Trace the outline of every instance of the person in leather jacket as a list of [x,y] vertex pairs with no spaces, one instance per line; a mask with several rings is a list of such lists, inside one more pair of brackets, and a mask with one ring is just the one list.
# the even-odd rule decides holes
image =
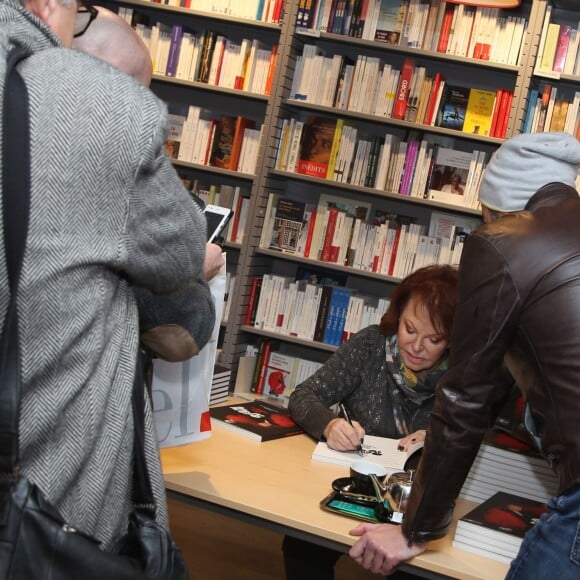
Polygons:
[[511,387],[508,370],[526,398],[529,411],[526,422],[559,478],[559,495],[549,501],[548,511],[524,538],[519,554],[512,563],[507,578],[580,578],[580,438],[577,433],[580,422],[580,202],[575,185],[580,158],[580,142],[567,133],[520,134],[504,143],[493,155],[479,188],[485,224],[468,237],[461,259],[458,304],[452,337],[449,369],[439,383],[423,452],[403,525],[362,524],[350,532],[360,538],[349,553],[361,566],[375,573],[390,574],[398,564],[425,551],[428,542],[446,535],[457,498],[486,430],[491,426]]

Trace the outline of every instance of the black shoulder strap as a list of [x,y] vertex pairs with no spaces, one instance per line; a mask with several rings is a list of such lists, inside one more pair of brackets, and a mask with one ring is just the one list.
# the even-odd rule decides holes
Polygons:
[[30,137],[28,111],[28,94],[22,78],[15,68],[16,64],[26,56],[25,49],[17,46],[10,50],[7,60],[3,105],[2,164],[4,244],[10,291],[10,299],[0,344],[0,472],[14,472],[18,464],[18,440],[20,393],[20,366],[17,321],[17,289],[26,243],[30,197]]

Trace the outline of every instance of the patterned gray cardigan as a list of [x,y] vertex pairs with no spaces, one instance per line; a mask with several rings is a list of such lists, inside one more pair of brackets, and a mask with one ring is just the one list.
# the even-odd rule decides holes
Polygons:
[[[133,444],[131,396],[139,334],[137,309],[131,285],[166,294],[190,285],[202,273],[205,242],[205,222],[166,157],[163,146],[167,132],[166,107],[150,91],[112,67],[76,51],[63,48],[50,30],[14,0],[0,1],[0,105],[5,82],[5,57],[9,37],[25,46],[32,55],[19,67],[29,92],[31,122],[31,210],[29,234],[18,297],[23,389],[20,422],[21,471],[39,485],[71,525],[97,536],[106,547],[116,535],[124,531],[130,506],[130,481]],[[165,496],[150,408],[146,412],[146,453],[161,522],[167,523]],[[8,296],[3,246],[0,250],[0,325],[5,318]]]
[[[399,439],[405,435],[397,430],[393,419],[392,392],[396,387],[395,381],[387,366],[385,346],[386,337],[380,333],[378,325],[372,325],[362,330],[339,348],[316,373],[298,386],[290,397],[289,408],[291,416],[309,435],[320,440],[327,423],[338,416],[329,408],[339,402],[344,402],[353,419],[358,421],[368,434]],[[414,418],[410,425],[412,431],[426,428],[434,399],[432,397],[419,406],[407,400],[407,409]]]

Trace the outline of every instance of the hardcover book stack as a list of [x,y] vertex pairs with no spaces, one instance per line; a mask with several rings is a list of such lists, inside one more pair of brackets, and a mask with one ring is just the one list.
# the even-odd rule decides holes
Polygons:
[[231,370],[217,365],[214,368],[214,373],[212,379],[212,383],[210,393],[210,399],[209,404],[210,406],[224,402],[228,399],[229,393],[229,388],[231,376]]
[[480,503],[488,499],[497,491],[509,493],[523,494],[529,499],[545,503],[551,497],[557,494],[558,488],[557,477],[544,458],[527,444],[494,427],[488,432],[462,488],[460,497],[472,501]]
[[455,535],[452,545],[457,548],[507,563],[515,558],[525,535],[537,522],[546,509],[543,503],[513,494],[498,492],[476,508],[468,513],[458,521]]

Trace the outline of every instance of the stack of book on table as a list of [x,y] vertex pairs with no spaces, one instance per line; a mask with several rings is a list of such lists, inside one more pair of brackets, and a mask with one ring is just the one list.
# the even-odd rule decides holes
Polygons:
[[557,495],[558,487],[557,477],[548,464],[545,458],[527,444],[494,427],[487,433],[461,491],[460,496],[465,499],[479,503],[485,501],[498,491],[510,493],[520,493],[531,499],[545,503],[550,497]]
[[212,379],[212,383],[210,393],[210,399],[209,404],[212,405],[224,402],[228,399],[229,393],[229,385],[231,377],[231,370],[221,366],[216,365],[214,368],[214,373]]
[[541,502],[503,492],[498,492],[461,518],[458,522],[453,542],[453,547],[507,563],[514,559],[518,552],[526,532],[532,528],[546,510],[545,505]]

